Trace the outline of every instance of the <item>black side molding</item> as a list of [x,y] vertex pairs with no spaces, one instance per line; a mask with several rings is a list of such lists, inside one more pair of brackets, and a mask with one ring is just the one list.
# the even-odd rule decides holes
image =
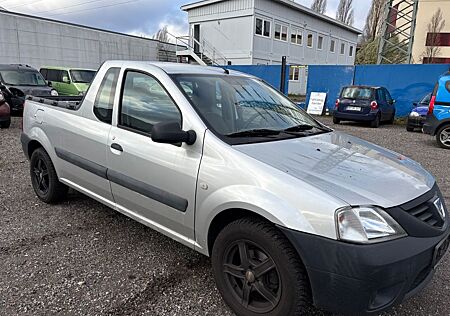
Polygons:
[[163,190],[110,169],[84,158],[60,148],[55,148],[56,155],[61,159],[73,164],[83,169],[126,188],[171,207],[182,212],[186,212],[188,204],[187,198],[185,199],[169,192]]
[[91,161],[79,156],[67,151],[60,148],[55,148],[56,155],[60,158],[81,168],[97,175],[107,180],[107,168],[103,166]]
[[110,181],[143,195],[149,198],[171,207],[182,212],[186,212],[188,204],[187,200],[171,193],[160,189],[117,172],[109,169],[107,171],[107,177]]

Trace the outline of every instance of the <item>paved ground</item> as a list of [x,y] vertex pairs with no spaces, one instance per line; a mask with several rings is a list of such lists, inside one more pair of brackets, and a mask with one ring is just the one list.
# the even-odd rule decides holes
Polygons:
[[[49,315],[53,314],[82,315],[232,315],[221,299],[213,280],[209,259],[79,194],[72,192],[67,202],[54,206],[43,205],[35,196],[31,187],[28,172],[28,162],[23,156],[19,141],[20,130],[18,119],[14,119],[11,130],[0,130],[0,315]],[[402,126],[383,126],[375,130],[360,125],[346,124],[336,128],[397,151],[417,160],[435,175],[450,206],[450,178],[449,161],[450,153],[439,148],[431,137],[417,133],[407,133]],[[437,272],[433,281],[422,293],[385,314],[392,315],[447,315],[450,308],[450,256],[447,255]],[[307,314],[322,315],[320,311],[312,310]],[[329,119],[323,119],[325,123],[332,125]]]

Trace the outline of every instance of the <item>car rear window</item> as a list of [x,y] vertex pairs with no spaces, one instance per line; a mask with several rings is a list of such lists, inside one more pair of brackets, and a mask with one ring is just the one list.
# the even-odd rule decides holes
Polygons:
[[343,89],[341,94],[341,98],[354,99],[372,99],[373,89],[369,88],[353,87],[347,87]]

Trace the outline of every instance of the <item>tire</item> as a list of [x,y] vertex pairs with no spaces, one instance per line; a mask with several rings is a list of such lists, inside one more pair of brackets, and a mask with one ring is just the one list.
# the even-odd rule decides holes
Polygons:
[[408,126],[406,126],[406,130],[409,132],[413,132],[414,131],[414,127]]
[[339,118],[333,117],[333,123],[336,124],[340,124],[341,120]]
[[[214,276],[219,290],[224,300],[238,316],[280,316],[303,315],[310,301],[310,287],[305,269],[297,253],[283,234],[271,224],[254,218],[243,218],[228,224],[219,234],[214,244],[211,257]],[[246,253],[251,260],[242,260],[241,253]],[[258,276],[257,268],[261,269],[264,264],[264,271]],[[272,268],[266,269],[269,264]]]
[[449,124],[442,126],[438,131],[436,135],[436,139],[440,147],[444,148],[445,149],[450,149],[450,124]]
[[380,125],[381,120],[381,116],[379,113],[373,121],[371,121],[370,126],[373,128],[378,128]]
[[35,150],[32,155],[30,161],[30,175],[33,188],[38,198],[42,201],[49,204],[58,202],[62,200],[66,197],[68,191],[68,187],[60,182],[59,181],[53,164],[47,152],[41,147]]
[[0,128],[5,129],[10,127],[11,123],[11,119],[8,120],[0,123]]

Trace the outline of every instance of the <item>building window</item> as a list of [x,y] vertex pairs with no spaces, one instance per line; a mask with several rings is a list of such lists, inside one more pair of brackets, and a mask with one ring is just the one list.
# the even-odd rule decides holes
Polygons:
[[270,21],[259,18],[256,18],[256,23],[255,34],[258,35],[266,37],[270,37]]
[[299,81],[299,78],[300,70],[298,66],[291,66],[290,69],[289,80],[292,81]]
[[345,54],[345,43],[341,43],[341,51],[340,52],[342,55]]
[[313,34],[309,33],[307,37],[307,46],[308,48],[312,48],[313,46]]
[[427,46],[450,46],[450,33],[433,33],[429,32],[428,34],[427,32],[426,45]]
[[332,39],[330,42],[330,52],[334,53],[335,51],[335,40]]
[[318,44],[317,44],[318,46],[318,50],[322,50],[323,48],[323,36],[318,36]]
[[291,33],[291,43],[299,45],[302,45],[302,31],[298,29],[293,29]]
[[285,41],[287,41],[288,27],[280,24],[275,23],[275,31],[274,38],[278,40]]
[[353,51],[354,47],[352,46],[350,46],[349,52],[349,56],[352,57],[353,55]]

